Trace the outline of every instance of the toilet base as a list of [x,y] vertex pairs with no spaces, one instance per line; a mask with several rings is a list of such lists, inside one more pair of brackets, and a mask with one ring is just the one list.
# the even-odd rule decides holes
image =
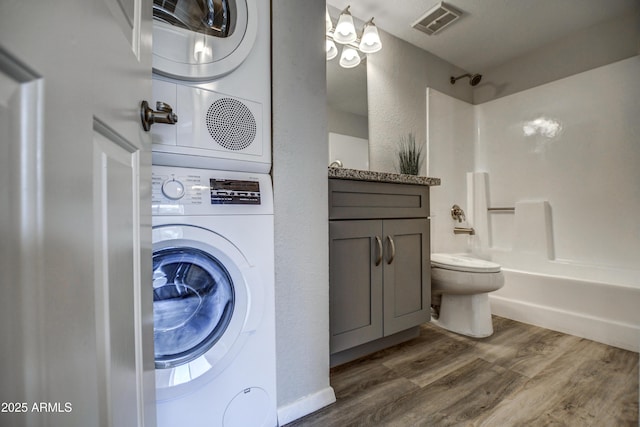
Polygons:
[[487,337],[493,334],[493,328],[488,293],[482,293],[470,295],[441,295],[439,318],[434,323],[448,330],[464,335],[477,338],[482,338]]

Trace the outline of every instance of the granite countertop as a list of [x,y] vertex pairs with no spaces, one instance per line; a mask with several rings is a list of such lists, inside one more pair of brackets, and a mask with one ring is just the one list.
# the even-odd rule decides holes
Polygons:
[[433,186],[440,185],[441,181],[440,178],[436,178],[401,174],[360,170],[344,168],[328,167],[328,177],[331,178],[356,180],[376,182],[395,183],[420,185]]

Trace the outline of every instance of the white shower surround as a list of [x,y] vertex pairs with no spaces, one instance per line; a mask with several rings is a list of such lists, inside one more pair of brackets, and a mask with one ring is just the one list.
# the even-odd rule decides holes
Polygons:
[[[501,263],[505,267],[506,283],[504,288],[492,294],[492,306],[495,314],[570,333],[634,351],[640,350],[640,222],[640,119],[640,86],[636,81],[640,71],[640,57],[636,56],[486,103],[473,106],[433,90],[428,90],[427,129],[429,157],[429,175],[442,177],[442,186],[432,192],[432,246],[434,251],[472,251]],[[447,215],[453,200],[465,209],[470,225],[476,228],[476,236],[454,236],[451,230],[455,223]],[[487,206],[520,207],[515,213],[487,213]],[[487,172],[486,178],[473,177],[467,182],[466,171]]]

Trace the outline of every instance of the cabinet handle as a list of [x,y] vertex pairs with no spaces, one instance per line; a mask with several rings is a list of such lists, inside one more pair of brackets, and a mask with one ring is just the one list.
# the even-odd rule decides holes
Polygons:
[[395,257],[395,245],[393,239],[389,236],[387,236],[387,239],[389,243],[391,250],[391,255],[387,262],[387,264],[391,264],[393,261]]
[[382,260],[383,252],[382,241],[380,237],[379,236],[375,236],[376,244],[377,242],[378,254],[376,258],[375,265],[375,266],[379,266]]

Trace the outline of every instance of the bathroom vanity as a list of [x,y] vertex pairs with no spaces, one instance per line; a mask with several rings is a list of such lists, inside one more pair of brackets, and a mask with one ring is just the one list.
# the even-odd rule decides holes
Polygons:
[[337,168],[329,168],[330,301],[330,336],[331,364],[334,366],[417,336],[419,325],[430,320],[430,304],[429,187],[440,183],[440,179]]

